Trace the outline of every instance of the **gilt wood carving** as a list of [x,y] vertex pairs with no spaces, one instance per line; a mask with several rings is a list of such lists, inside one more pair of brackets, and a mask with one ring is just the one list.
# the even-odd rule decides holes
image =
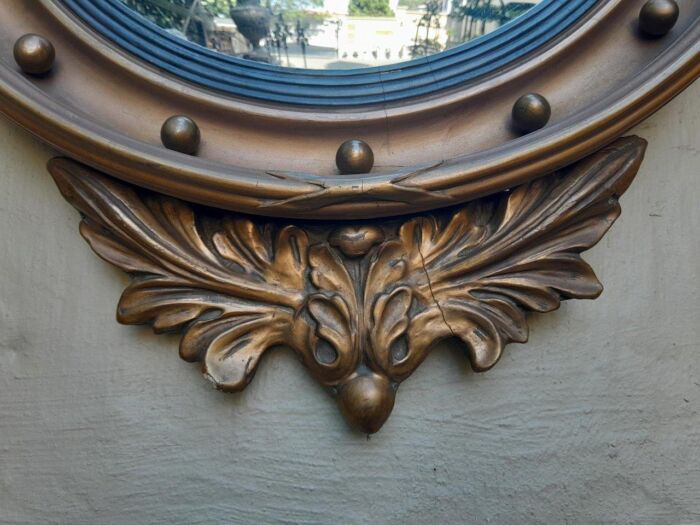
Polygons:
[[507,343],[528,341],[527,311],[552,312],[565,298],[597,298],[603,288],[580,253],[597,243],[620,214],[618,200],[637,172],[646,145],[641,138],[627,137],[563,171],[447,211],[440,211],[407,219],[345,223],[287,223],[191,206],[175,199],[137,189],[103,175],[72,160],[57,157],[48,166],[64,197],[82,213],[81,234],[100,257],[133,275],[120,300],[116,317],[124,324],[151,324],[155,332],[181,331],[180,356],[187,361],[201,362],[205,376],[221,390],[232,392],[242,390],[252,378],[261,356],[271,347],[285,345],[293,349],[314,377],[338,399],[339,408],[352,426],[367,433],[376,432],[390,415],[397,386],[419,366],[436,342],[450,337],[461,341],[474,371],[485,371],[495,365]]
[[[385,69],[317,73],[343,77],[341,84],[323,82],[307,69],[302,86],[296,82],[300,73],[266,65],[252,66],[259,74],[248,77],[199,63],[195,70],[190,67],[199,55],[180,56],[184,61],[164,59],[148,32],[146,47],[143,34],[107,13],[127,10],[122,2],[83,0],[32,0],[5,0],[1,3],[0,32],[5,37],[0,60],[0,112],[65,154],[123,181],[199,204],[240,212],[291,219],[356,220],[412,214],[462,203],[528,182],[540,175],[561,169],[609,144],[664,105],[700,75],[700,1],[679,0],[680,16],[671,31],[662,38],[646,38],[637,29],[643,0],[597,0],[563,32],[542,46],[533,45],[533,33],[505,28],[497,39],[511,42],[505,48],[480,39],[482,50],[457,49],[466,62],[450,51],[415,68],[401,63],[392,74]],[[380,95],[381,102],[352,106],[311,106],[255,101],[195,85],[206,76],[220,84],[225,76],[253,94],[274,93],[296,97],[311,90],[347,100],[351,86]],[[12,56],[12,43],[28,32],[45,36],[56,49],[56,66],[47,77],[24,75]],[[518,97],[529,92],[540,93],[553,105],[548,126],[524,136],[514,132],[509,116]],[[185,115],[197,123],[203,136],[198,156],[186,156],[161,146],[161,126],[173,115]],[[376,163],[370,173],[340,177],[333,159],[340,144],[356,137],[372,146]],[[557,13],[535,26],[539,35],[582,1],[550,0],[545,14]],[[140,61],[124,47],[127,35],[133,53],[160,61],[160,68]],[[460,65],[469,64],[480,76],[466,82]],[[189,70],[189,78],[165,74],[163,69]],[[114,39],[99,34],[106,26],[121,31]],[[263,69],[268,70],[265,89],[259,86]],[[419,69],[426,73],[416,84],[412,80]],[[168,45],[164,52],[173,58],[178,53]],[[391,93],[409,96],[390,102]],[[82,18],[67,5],[80,6]]]

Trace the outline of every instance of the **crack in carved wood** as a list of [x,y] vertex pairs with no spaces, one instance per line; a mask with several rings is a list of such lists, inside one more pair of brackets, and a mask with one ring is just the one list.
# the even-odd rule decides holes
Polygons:
[[264,351],[283,344],[294,350],[315,378],[336,396],[341,410],[352,426],[367,433],[376,432],[391,414],[397,387],[420,365],[436,342],[450,337],[462,341],[473,370],[484,371],[495,365],[508,342],[526,343],[528,332],[525,311],[550,312],[565,298],[596,298],[603,290],[591,268],[579,254],[597,243],[620,214],[618,199],[634,178],[643,157],[645,141],[629,136],[559,173],[453,209],[407,219],[330,224],[308,223],[287,224],[194,207],[175,199],[138,190],[63,157],[51,161],[48,167],[65,198],[83,214],[80,232],[100,257],[133,275],[121,298],[116,317],[124,324],[151,324],[156,333],[181,330],[180,356],[189,362],[201,361],[205,376],[223,391],[239,391],[248,384]]

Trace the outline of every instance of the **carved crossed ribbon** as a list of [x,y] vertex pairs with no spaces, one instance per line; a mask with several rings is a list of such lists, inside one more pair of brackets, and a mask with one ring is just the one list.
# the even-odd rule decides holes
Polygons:
[[155,332],[183,331],[179,353],[184,360],[201,362],[205,376],[223,391],[241,391],[252,378],[261,356],[271,347],[283,345],[292,348],[315,378],[335,395],[349,424],[365,432],[377,432],[393,409],[396,387],[420,365],[436,342],[450,337],[462,341],[473,370],[484,371],[495,365],[508,342],[526,343],[529,332],[524,311],[547,312],[557,309],[562,299],[598,297],[603,288],[580,253],[597,243],[620,214],[618,199],[636,175],[645,147],[644,140],[630,136],[560,172],[446,212],[438,212],[398,221],[304,226],[240,217],[232,213],[196,209],[176,199],[137,190],[68,159],[53,159],[48,167],[65,198],[84,215],[79,231],[98,255],[134,277],[120,299],[117,317],[124,324],[151,324]]

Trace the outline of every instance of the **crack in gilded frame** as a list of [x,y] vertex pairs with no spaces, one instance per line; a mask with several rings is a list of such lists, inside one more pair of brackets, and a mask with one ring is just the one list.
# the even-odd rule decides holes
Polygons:
[[473,369],[480,372],[495,366],[506,344],[527,342],[528,328],[525,311],[550,312],[566,299],[598,297],[603,288],[580,254],[598,242],[621,213],[618,201],[637,173],[647,143],[638,137],[626,137],[558,173],[455,208],[403,219],[328,223],[287,223],[198,207],[121,183],[74,161],[61,158],[50,161],[49,169],[64,197],[84,215],[79,231],[97,254],[133,276],[119,303],[117,317],[124,324],[151,324],[155,332],[181,331],[180,356],[189,362],[201,362],[205,376],[223,391],[236,392],[247,386],[263,353],[271,347],[285,345],[293,350],[317,381],[330,390],[350,425],[368,434],[379,430],[391,413],[399,384],[411,375],[438,341],[452,337],[461,342]]

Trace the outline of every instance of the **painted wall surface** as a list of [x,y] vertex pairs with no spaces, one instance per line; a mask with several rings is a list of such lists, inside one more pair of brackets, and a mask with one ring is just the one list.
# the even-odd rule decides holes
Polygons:
[[198,367],[178,359],[176,336],[153,336],[147,328],[123,327],[114,322],[115,305],[128,278],[94,256],[77,233],[79,215],[61,198],[44,168],[53,151],[5,121],[0,124],[0,524],[293,524],[421,524],[428,523],[551,524],[700,524],[700,236],[700,82],[634,131],[650,141],[647,158],[635,183],[622,200],[623,214],[608,236],[586,256],[607,288],[601,299],[566,303],[557,313],[531,317],[531,343],[509,346],[502,361],[488,374],[472,374],[459,350],[448,348],[437,350],[400,389],[394,413],[381,432],[369,438],[349,432],[329,396],[311,380],[292,355],[280,349],[267,356],[252,384],[240,396],[217,393],[199,375]]

